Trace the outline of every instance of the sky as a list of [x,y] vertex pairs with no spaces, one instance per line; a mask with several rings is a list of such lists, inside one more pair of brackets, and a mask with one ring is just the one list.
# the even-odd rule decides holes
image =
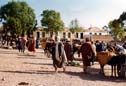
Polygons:
[[[100,28],[108,24],[110,20],[118,19],[121,14],[125,11],[126,11],[126,0],[13,0],[16,1],[23,1],[27,2],[30,7],[33,8],[36,15],[36,17],[38,21],[38,26],[41,26],[40,21],[42,17],[40,15],[43,11],[44,10],[48,9],[51,10],[55,10],[61,13],[61,18],[65,24],[66,27],[69,27],[71,20],[77,19],[79,23],[80,26],[84,27],[88,27],[93,26],[100,27]],[[0,0],[0,7],[9,2],[7,1],[13,1],[11,0]]]

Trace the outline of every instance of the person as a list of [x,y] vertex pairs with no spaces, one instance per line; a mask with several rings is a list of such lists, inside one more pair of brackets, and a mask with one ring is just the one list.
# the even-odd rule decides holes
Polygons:
[[94,53],[95,54],[91,56],[92,58],[91,57],[92,65],[94,65],[95,58],[97,54],[96,50],[96,46],[92,40],[91,43]]
[[19,52],[22,52],[22,44],[21,37],[18,37],[17,44],[16,42],[17,45],[17,49],[18,47]]
[[90,66],[90,58],[93,54],[94,57],[95,53],[93,49],[89,38],[86,38],[86,42],[82,44],[81,48],[80,49],[80,53],[82,54],[83,68],[83,72],[86,73],[87,73],[87,67]]
[[44,53],[47,55],[48,59],[51,55],[52,50],[51,46],[53,46],[53,39],[52,41],[51,39],[47,41],[46,44],[44,51]]
[[120,54],[126,54],[126,51],[124,47],[115,42],[114,45],[114,47],[115,51],[119,53]]
[[34,42],[36,42],[34,37],[32,36],[34,35],[30,35],[30,38],[28,38],[28,51],[35,53],[35,47],[36,43]]
[[40,39],[38,37],[36,40],[36,47],[38,50],[40,43]]
[[70,42],[70,40],[67,40],[64,44],[64,48],[66,55],[67,59],[67,63],[70,64],[73,60],[74,59],[72,50],[72,46]]
[[51,54],[52,52],[52,55],[53,65],[55,69],[55,71],[56,73],[58,68],[63,68],[64,73],[65,71],[65,62],[67,59],[66,60],[66,55],[64,50],[64,46],[62,42],[60,42],[60,38],[61,37],[57,36],[55,38],[55,45],[54,43],[52,47],[51,45],[52,50]]
[[26,40],[23,36],[21,39],[22,45],[22,51],[24,54],[26,44]]
[[97,40],[95,44],[96,46],[96,51],[98,52],[105,51],[105,45],[103,41],[101,41]]

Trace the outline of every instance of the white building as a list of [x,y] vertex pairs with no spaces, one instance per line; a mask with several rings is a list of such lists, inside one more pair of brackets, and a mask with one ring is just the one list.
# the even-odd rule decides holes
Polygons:
[[[65,28],[64,31],[58,32],[58,34],[61,38],[70,39],[83,39],[87,37],[92,38],[92,36],[110,36],[108,32],[103,29],[101,29],[97,27],[91,27],[87,29],[85,28],[84,27],[84,31],[80,32],[75,32],[73,35],[68,28]],[[51,32],[47,33],[45,31],[44,32],[42,27],[38,27],[38,29],[36,31],[36,38],[52,37],[52,33],[54,36],[55,34]]]
[[[43,29],[42,27],[38,27],[36,31],[35,32],[36,38],[40,38],[51,37],[56,34],[53,32],[46,33]],[[68,28],[65,28],[64,31],[58,32],[58,35],[62,38],[66,39],[68,38],[70,38],[68,39],[73,38],[72,34]]]
[[[72,39],[70,40],[75,39],[82,39],[83,41],[83,39],[88,37],[89,38],[90,38],[95,41],[96,40],[101,40],[105,41],[103,40],[108,41],[109,39],[109,41],[113,39],[111,35],[106,31],[103,29],[101,29],[97,27],[89,27],[91,28],[86,29],[88,28],[82,28],[85,30],[81,32],[75,32],[73,35],[70,31],[69,28],[65,28],[64,31],[58,32],[58,34],[61,38],[66,39]],[[37,27],[37,29],[34,33],[34,36],[37,38],[41,38],[52,37],[52,35],[56,35],[52,32],[46,33],[43,29],[42,27]],[[0,30],[2,30],[3,26],[0,25]]]
[[92,27],[88,28],[85,32],[85,35],[109,35],[109,33],[103,29],[101,29],[97,27]]

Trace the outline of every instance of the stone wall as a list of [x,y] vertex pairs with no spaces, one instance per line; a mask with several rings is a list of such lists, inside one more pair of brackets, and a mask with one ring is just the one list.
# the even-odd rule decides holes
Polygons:
[[108,42],[113,40],[113,37],[110,35],[93,35],[92,38],[93,41],[99,40],[100,41]]

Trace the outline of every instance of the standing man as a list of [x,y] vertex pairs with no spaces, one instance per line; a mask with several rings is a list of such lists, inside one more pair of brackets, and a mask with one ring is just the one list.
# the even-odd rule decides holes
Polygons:
[[64,50],[64,46],[62,42],[60,42],[60,40],[59,36],[56,36],[55,39],[55,43],[52,47],[51,45],[52,51],[52,55],[53,65],[55,69],[55,71],[56,73],[58,68],[63,68],[63,71],[65,71],[65,67],[64,63],[66,59],[66,55]]
[[95,55],[95,53],[93,49],[90,41],[89,38],[86,38],[85,42],[86,40],[86,42],[82,44],[81,48],[80,49],[81,54],[82,54],[83,68],[84,73],[87,73],[87,67],[90,66],[90,57],[93,55]]
[[71,62],[73,61],[74,58],[73,53],[72,49],[73,51],[72,46],[70,40],[68,40],[64,43],[64,47],[67,59],[68,63],[67,61],[68,65],[72,63]]
[[16,43],[17,45],[17,49],[18,47],[19,52],[22,52],[22,42],[21,37],[18,37],[18,39]]
[[33,35],[30,35],[30,38],[28,38],[28,51],[31,52],[35,53],[35,47],[36,43],[35,39]]
[[26,45],[26,41],[25,37],[22,37],[21,42],[22,40],[22,52],[24,53]]

